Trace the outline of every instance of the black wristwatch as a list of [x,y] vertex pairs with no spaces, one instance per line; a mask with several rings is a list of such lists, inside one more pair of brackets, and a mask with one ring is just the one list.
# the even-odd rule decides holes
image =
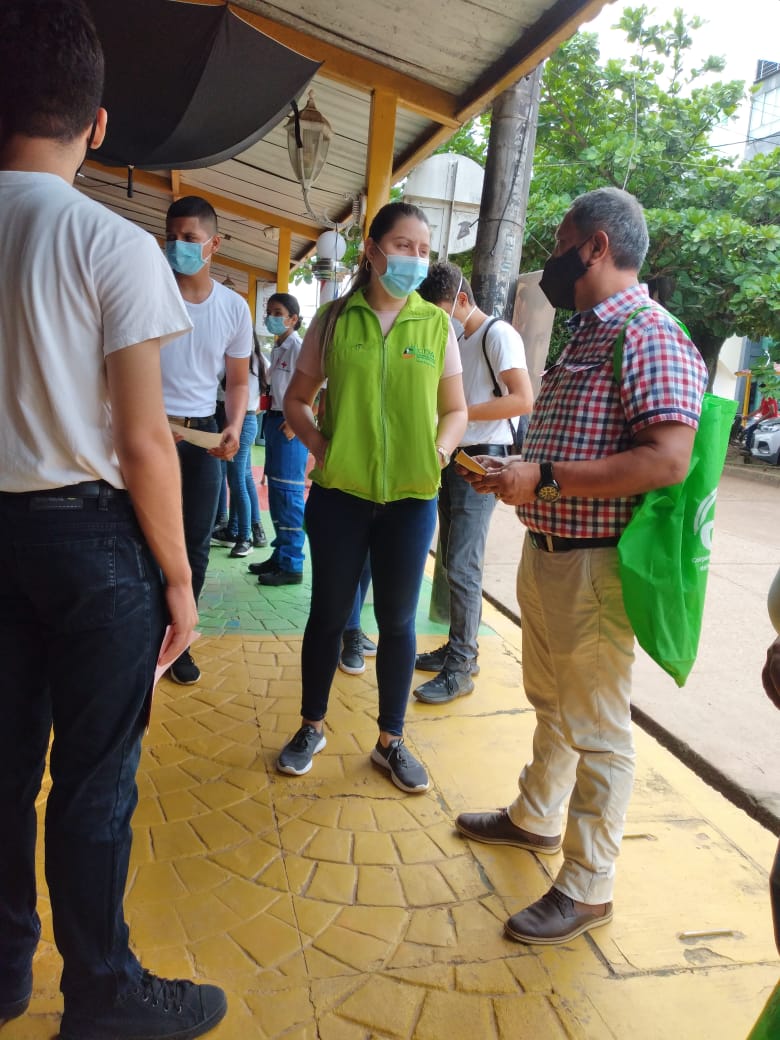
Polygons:
[[540,463],[540,480],[535,489],[535,494],[536,498],[543,502],[550,503],[556,502],[561,496],[561,491],[560,486],[553,476],[553,464],[549,462]]

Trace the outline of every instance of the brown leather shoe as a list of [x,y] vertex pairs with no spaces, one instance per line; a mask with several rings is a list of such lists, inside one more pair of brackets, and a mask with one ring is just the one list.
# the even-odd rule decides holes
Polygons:
[[613,917],[613,902],[590,906],[582,903],[578,903],[553,886],[548,892],[533,904],[509,918],[505,925],[506,934],[514,940],[531,945],[552,945],[566,942],[585,932],[608,923]]
[[554,854],[561,849],[561,836],[544,836],[536,835],[516,826],[509,817],[507,808],[489,813],[461,813],[456,820],[456,829],[466,837],[485,843],[508,845],[543,854]]

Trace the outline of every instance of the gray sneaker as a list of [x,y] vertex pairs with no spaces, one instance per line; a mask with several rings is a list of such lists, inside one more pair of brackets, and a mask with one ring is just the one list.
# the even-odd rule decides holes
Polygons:
[[314,726],[304,724],[282,750],[277,760],[277,769],[281,772],[292,775],[303,775],[311,769],[313,756],[326,746],[326,738],[323,732],[317,731]]
[[415,698],[423,703],[436,704],[447,703],[470,693],[474,690],[474,682],[469,672],[455,671],[443,668],[436,677],[422,684],[413,691]]
[[371,639],[361,630],[361,636],[363,656],[366,657],[375,657],[377,654],[377,644]]
[[433,651],[417,654],[415,661],[415,669],[425,671],[440,672],[444,667],[445,662],[450,650],[450,645],[448,641],[447,643]]
[[362,634],[359,628],[345,629],[342,638],[342,647],[338,663],[339,669],[347,674],[356,675],[364,673],[366,669],[362,644]]
[[[417,654],[415,661],[415,669],[425,671],[440,673],[446,666],[451,650],[450,643],[448,642],[434,651]],[[476,657],[469,665],[469,671],[472,676],[477,676],[480,670]]]
[[402,790],[408,793],[421,793],[427,790],[429,786],[428,776],[424,768],[404,746],[403,738],[399,737],[391,742],[389,748],[384,748],[379,741],[371,753],[371,760],[376,764],[389,771],[393,783]]

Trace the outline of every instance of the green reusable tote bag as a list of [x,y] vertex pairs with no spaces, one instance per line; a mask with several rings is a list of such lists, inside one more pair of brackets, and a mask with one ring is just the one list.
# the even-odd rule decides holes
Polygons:
[[[711,551],[717,488],[723,469],[730,432],[737,406],[735,402],[705,392],[699,426],[695,437],[688,476],[681,483],[651,491],[643,495],[620,539],[618,546],[619,567],[625,608],[640,646],[682,687],[685,683],[695,661],[698,648]],[[613,371],[617,383],[621,381],[623,346],[626,326],[639,310],[630,315],[617,338],[613,354]]]

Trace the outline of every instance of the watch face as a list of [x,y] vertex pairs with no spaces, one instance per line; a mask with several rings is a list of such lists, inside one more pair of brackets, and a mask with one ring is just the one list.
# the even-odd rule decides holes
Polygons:
[[545,502],[554,502],[558,500],[560,496],[560,488],[555,484],[544,484],[538,488],[537,493],[536,491],[537,498]]

